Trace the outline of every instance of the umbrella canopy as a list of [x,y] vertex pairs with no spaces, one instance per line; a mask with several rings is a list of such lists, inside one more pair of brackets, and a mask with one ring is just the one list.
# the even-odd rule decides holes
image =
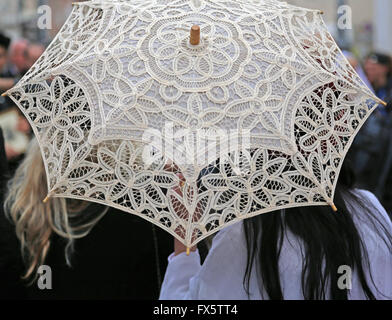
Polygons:
[[29,120],[40,145],[47,175],[48,197],[64,197],[93,201],[121,209],[146,219],[168,231],[189,247],[229,224],[259,214],[288,207],[318,205],[333,205],[335,187],[344,158],[357,132],[380,101],[365,85],[344,57],[329,33],[321,17],[321,12],[292,6],[279,1],[221,0],[150,0],[136,1],[105,0],[77,3],[65,25],[40,59],[15,87],[7,92]]

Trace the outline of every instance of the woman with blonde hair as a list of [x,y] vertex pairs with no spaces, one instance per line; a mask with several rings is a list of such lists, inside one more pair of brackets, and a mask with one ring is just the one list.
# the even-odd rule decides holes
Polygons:
[[[82,201],[60,198],[51,198],[46,204],[42,201],[48,193],[44,166],[38,143],[35,138],[31,143],[25,158],[8,184],[8,191],[4,205],[7,216],[14,225],[25,267],[23,278],[31,284],[36,283],[38,267],[46,263],[53,270],[53,290],[43,296],[47,298],[128,298],[153,299],[159,295],[160,275],[165,269],[166,257],[172,249],[170,238],[165,232],[153,229],[149,223],[141,219],[100,205]],[[27,288],[29,297],[42,297],[42,292],[38,291],[36,284]],[[139,244],[139,239],[144,239],[142,248]]]

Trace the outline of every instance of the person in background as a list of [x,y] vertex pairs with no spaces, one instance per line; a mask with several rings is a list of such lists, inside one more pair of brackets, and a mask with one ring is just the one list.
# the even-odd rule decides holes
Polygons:
[[[200,262],[199,249],[192,248],[189,256],[186,256],[186,247],[175,238],[174,251],[170,256],[160,295],[160,300],[245,300],[249,299],[294,300],[330,300],[392,299],[392,223],[379,201],[372,193],[354,188],[354,175],[345,160],[338,181],[334,200],[338,208],[338,213],[332,212],[331,208],[323,206],[298,207],[261,214],[225,227],[216,234],[204,263]],[[350,270],[350,278],[342,285],[341,270],[342,265]]]
[[[12,70],[12,66],[9,62],[8,56],[8,52],[10,45],[11,39],[0,33],[0,94],[9,89],[18,81],[18,78],[15,78],[15,74]],[[10,98],[0,96],[0,112],[6,111],[14,105]],[[20,155],[14,151],[8,144],[5,148],[7,159],[10,161]],[[26,120],[21,114],[19,118],[18,130],[23,129],[25,132],[30,131],[29,125],[26,126]]]
[[22,75],[26,73],[28,69],[26,60],[28,47],[29,47],[29,41],[25,39],[20,39],[15,41],[11,44],[10,51],[10,61],[12,65],[14,70],[13,71],[15,75]]
[[357,187],[371,191],[378,197],[385,208],[390,215],[392,214],[392,189],[390,186],[392,182],[392,112],[391,108],[392,104],[392,60],[389,56],[378,53],[373,53],[368,56],[364,64],[364,70],[377,96],[389,104],[387,106],[379,105],[366,122],[359,132],[352,146],[350,153],[349,159],[358,176],[357,183]]
[[44,52],[45,51],[45,47],[43,45],[36,43],[32,43],[27,47],[26,56],[26,71],[24,72],[27,72],[34,64]]
[[[10,38],[7,37],[0,32],[0,94],[14,86],[15,80],[11,71],[10,70],[8,62],[8,50],[11,42]],[[13,104],[9,98],[0,96],[0,112],[6,110]]]
[[[377,53],[371,53],[366,59],[364,65],[364,69],[367,77],[373,88],[376,95],[381,99],[388,103],[392,103],[392,62],[391,57],[385,54]],[[381,112],[386,115],[388,114],[388,108],[380,107]]]
[[[18,76],[15,76],[15,81],[18,81],[35,63],[44,52],[46,47],[38,43],[30,43],[25,40],[19,40],[11,46],[11,56],[10,60],[17,64],[15,66],[18,72]],[[14,173],[20,162],[24,156],[23,154],[19,154],[15,152],[8,146],[6,146],[7,157],[9,161],[9,164],[11,175]],[[17,130],[31,137],[32,131],[30,126],[27,120],[21,112],[19,118],[18,126]]]

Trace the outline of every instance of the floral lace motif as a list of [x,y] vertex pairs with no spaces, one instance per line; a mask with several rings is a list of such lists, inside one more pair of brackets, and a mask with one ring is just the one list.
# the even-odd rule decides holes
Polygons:
[[[292,6],[280,1],[224,0],[126,0],[100,1],[96,0],[76,5],[68,21],[43,56],[9,94],[30,121],[42,149],[50,195],[94,201],[121,209],[153,222],[191,246],[230,223],[262,213],[295,206],[324,205],[332,203],[337,179],[343,160],[356,134],[379,101],[362,82],[343,56],[328,32],[318,12]],[[248,148],[227,147],[211,138],[214,132],[234,132],[242,139],[242,129],[250,136]],[[194,23],[201,26],[201,43],[196,46],[189,45],[189,30]],[[168,123],[176,140],[170,142],[166,131]],[[171,148],[163,148],[155,136],[160,136]],[[212,157],[203,157],[215,147],[218,154]],[[188,161],[181,162],[177,155],[184,153]],[[145,133],[151,130],[151,141],[145,141]],[[146,149],[150,151],[148,161],[144,161]]]

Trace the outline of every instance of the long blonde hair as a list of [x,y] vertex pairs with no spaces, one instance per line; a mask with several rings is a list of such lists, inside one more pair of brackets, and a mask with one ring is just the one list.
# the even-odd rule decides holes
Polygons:
[[15,225],[16,234],[20,241],[22,254],[27,269],[23,277],[25,280],[37,276],[36,272],[39,266],[43,264],[47,255],[51,242],[51,237],[54,232],[68,240],[65,251],[66,260],[68,265],[70,265],[70,259],[73,249],[74,240],[86,236],[107,211],[107,208],[98,212],[86,214],[87,216],[80,220],[81,211],[85,210],[88,206],[88,202],[58,198],[52,198],[46,203],[42,203],[47,194],[46,174],[42,158],[37,141],[33,139],[30,145],[25,158],[18,168],[13,178],[9,181],[7,194],[4,207],[7,216]]

